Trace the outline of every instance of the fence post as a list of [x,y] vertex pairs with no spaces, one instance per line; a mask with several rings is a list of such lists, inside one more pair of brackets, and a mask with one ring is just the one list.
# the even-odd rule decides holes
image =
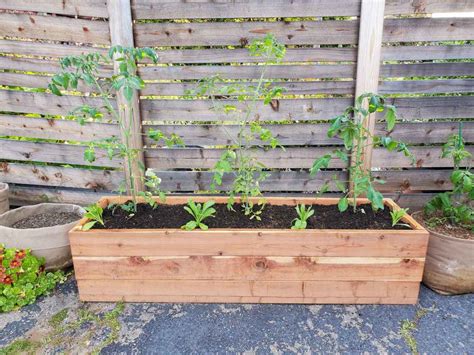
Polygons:
[[[127,186],[127,190],[129,193],[131,184],[128,177],[133,177],[133,184],[135,191],[144,191],[143,174],[144,159],[142,135],[142,129],[140,113],[139,98],[136,91],[132,98],[132,105],[128,108],[127,101],[122,92],[119,92],[116,99],[122,121],[125,127],[131,127],[130,148],[138,150],[137,160],[134,160],[131,167],[124,163],[124,171],[126,176]],[[107,0],[107,5],[109,16],[109,24],[111,40],[111,45],[119,45],[129,47],[134,47],[133,29],[130,0]],[[114,64],[114,72],[119,72],[118,63]],[[125,139],[125,134],[123,130],[121,130],[122,139]]]
[[[362,94],[367,93],[377,93],[378,88],[382,41],[384,17],[385,0],[362,0],[361,5],[357,65],[355,99]],[[372,141],[369,140],[367,145],[363,149],[363,168],[367,170],[371,169],[372,165]],[[372,135],[375,127],[376,114],[371,114],[365,122],[364,126]],[[352,191],[352,176],[350,179],[350,188]]]

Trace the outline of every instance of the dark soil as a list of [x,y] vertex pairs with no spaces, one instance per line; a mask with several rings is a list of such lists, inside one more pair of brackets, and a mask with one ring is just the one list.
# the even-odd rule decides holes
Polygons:
[[14,223],[11,228],[21,229],[38,228],[50,227],[52,226],[68,224],[72,222],[80,220],[82,216],[75,213],[69,212],[63,212],[59,213],[50,213],[38,214],[24,218]]
[[[139,204],[137,213],[131,216],[120,208],[104,210],[103,217],[106,229],[131,229],[135,228],[142,229],[149,228],[153,229],[170,228],[179,228],[192,219],[191,215],[184,210],[182,205],[159,205],[154,209],[145,204]],[[315,213],[308,221],[307,229],[410,229],[405,226],[391,226],[391,216],[388,208],[378,212],[374,212],[369,205],[360,205],[356,214],[350,209],[343,213],[339,212],[336,206],[312,205]],[[211,228],[287,229],[291,228],[292,222],[297,216],[294,206],[281,206],[267,205],[263,212],[261,221],[251,220],[240,210],[240,206],[235,205],[235,211],[229,211],[225,204],[215,204],[216,217],[210,217],[203,222]],[[104,228],[97,223],[93,228]]]
[[[434,214],[429,217],[425,216],[423,212],[417,212],[414,216],[418,222],[426,228],[435,232],[457,238],[459,239],[474,240],[474,232],[470,229],[448,223],[444,223],[438,224],[433,222],[433,219],[436,219],[436,217],[441,217],[443,216]],[[431,223],[427,222],[427,221],[431,220]]]

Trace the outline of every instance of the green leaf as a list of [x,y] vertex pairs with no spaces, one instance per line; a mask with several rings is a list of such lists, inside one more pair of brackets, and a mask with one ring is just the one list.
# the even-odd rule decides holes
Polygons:
[[327,154],[322,157],[314,161],[312,166],[310,169],[310,175],[313,176],[322,169],[324,168],[328,168],[331,158],[332,158],[330,154]]
[[340,199],[338,203],[338,208],[340,212],[342,212],[346,211],[349,205],[347,196]]
[[60,96],[62,96],[62,94],[60,90],[59,90],[55,84],[49,84],[48,87],[51,92],[55,95]]
[[96,221],[92,221],[85,223],[82,227],[81,229],[85,231],[89,230],[98,222]]
[[199,226],[200,229],[204,230],[208,230],[208,226],[206,224],[202,223],[200,223]]
[[394,106],[390,106],[387,108],[387,112],[385,117],[387,124],[387,129],[388,131],[392,131],[396,123],[396,109]]
[[183,227],[184,229],[189,231],[193,230],[197,227],[197,223],[194,221],[190,221],[184,226]]
[[124,96],[125,97],[127,101],[131,101],[131,100],[133,96],[133,88],[132,88],[128,86],[124,86],[123,88],[123,92]]
[[94,148],[90,147],[84,151],[84,160],[87,162],[91,163],[95,161],[96,159],[95,152]]

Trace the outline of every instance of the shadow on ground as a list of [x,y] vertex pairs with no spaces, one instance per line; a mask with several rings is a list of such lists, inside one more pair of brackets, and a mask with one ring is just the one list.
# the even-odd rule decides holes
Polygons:
[[36,304],[26,307],[19,311],[0,315],[0,353],[13,353],[20,350],[27,350],[40,352],[95,353],[160,353],[164,354],[234,352],[265,353],[348,352],[393,353],[468,353],[474,350],[474,339],[471,332],[474,327],[473,311],[474,307],[474,294],[448,297],[438,295],[423,286],[418,306],[409,306],[263,305],[242,305],[138,304],[82,303],[78,301],[75,279],[71,278],[51,295],[40,299]]

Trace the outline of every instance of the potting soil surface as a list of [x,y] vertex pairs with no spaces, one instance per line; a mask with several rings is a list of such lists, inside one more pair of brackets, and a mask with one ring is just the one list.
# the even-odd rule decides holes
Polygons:
[[36,214],[22,219],[14,223],[11,227],[19,229],[38,228],[50,227],[52,226],[68,224],[72,222],[80,220],[82,216],[75,213],[69,212],[62,212],[58,213],[48,213]]
[[[360,205],[355,213],[350,206],[343,214],[338,210],[337,206],[313,205],[314,215],[309,218],[307,228],[312,229],[410,229],[405,225],[401,224],[393,227],[389,209],[379,210],[375,213],[370,205]],[[180,228],[192,219],[191,215],[183,209],[184,205],[158,205],[155,209],[147,204],[138,204],[136,213],[132,215],[119,207],[104,210],[103,217],[106,229],[137,228]],[[286,206],[266,205],[261,215],[261,221],[248,218],[238,204],[234,206],[235,211],[229,211],[224,203],[213,205],[216,210],[215,217],[210,217],[202,221],[210,228],[290,229],[294,219],[298,217],[295,206]],[[93,228],[105,228],[97,223]]]

